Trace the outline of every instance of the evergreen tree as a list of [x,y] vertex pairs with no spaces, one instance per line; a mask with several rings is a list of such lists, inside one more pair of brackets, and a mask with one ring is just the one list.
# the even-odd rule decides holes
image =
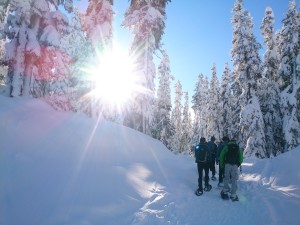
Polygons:
[[[55,57],[60,54],[54,52],[59,44],[60,36],[65,30],[67,19],[59,10],[59,5],[62,5],[67,12],[72,12],[72,0],[59,1],[41,0],[32,1],[28,0],[21,1],[15,0],[8,1],[9,14],[5,29],[5,34],[9,41],[6,46],[6,51],[3,62],[8,65],[7,84],[6,94],[10,96],[28,95],[30,92],[30,82],[33,80],[43,79],[38,76],[47,69],[53,72],[53,68],[51,63],[45,64],[41,67],[40,63],[46,59],[57,60],[50,57]],[[43,82],[53,83],[53,80]],[[44,71],[37,71],[41,68]],[[58,61],[62,58],[58,56]]]
[[112,44],[112,25],[114,12],[112,11],[113,0],[89,0],[87,9],[85,14],[83,23],[83,27],[87,34],[90,40],[93,44],[96,49],[101,50]]
[[150,129],[149,125],[151,122],[153,114],[154,96],[155,87],[154,83],[155,73],[155,65],[153,61],[153,55],[156,49],[160,47],[161,38],[166,24],[164,23],[166,12],[165,13],[166,4],[171,0],[164,0],[160,1],[154,0],[132,0],[130,6],[125,14],[125,20],[123,24],[125,28],[131,29],[134,35],[134,39],[131,48],[131,57],[135,58],[136,68],[135,75],[140,78],[138,80],[142,91],[135,96],[135,101],[130,114],[132,126],[136,129],[148,134],[150,133]]
[[231,53],[233,61],[234,71],[237,74],[239,83],[242,89],[242,93],[240,96],[240,102],[242,110],[241,113],[241,118],[240,122],[243,146],[245,146],[244,152],[246,156],[255,155],[262,158],[266,156],[265,143],[264,124],[259,102],[256,94],[257,88],[257,82],[260,77],[261,79],[261,61],[259,55],[259,48],[261,47],[254,36],[252,31],[253,27],[253,23],[248,11],[244,10],[242,0],[237,0],[234,5],[233,10],[234,15],[232,19],[233,27],[233,43]]
[[280,92],[278,82],[278,77],[277,75],[279,62],[278,58],[277,49],[275,41],[274,28],[274,16],[273,12],[271,8],[267,7],[265,12],[265,16],[263,19],[261,27],[261,31],[264,38],[264,44],[268,47],[264,55],[264,70],[263,77],[260,82],[258,95],[260,99],[260,103],[265,125],[266,149],[267,157],[275,156],[283,150],[283,143],[282,121],[282,117],[280,109]]
[[90,92],[91,82],[89,78],[88,80],[84,70],[94,57],[92,43],[88,39],[85,32],[82,28],[82,19],[83,17],[78,10],[75,7],[72,13],[70,21],[70,26],[71,32],[64,36],[61,40],[60,45],[60,49],[71,57],[71,61],[70,70],[71,74],[70,79],[69,95],[71,110],[76,112],[81,111],[91,116],[90,107],[90,101],[88,100],[90,97]]
[[[88,39],[88,43],[86,43],[87,51],[91,50],[90,51],[90,55],[87,59],[83,59],[83,62],[89,60],[90,62],[89,64],[95,67],[101,63],[101,59],[103,55],[112,50],[112,38],[113,30],[112,26],[114,13],[112,8],[113,0],[89,0],[87,9],[83,18],[83,28],[87,35]],[[107,76],[102,74],[90,74],[90,78],[82,85],[87,87],[91,92],[86,96],[85,100],[88,104],[84,103],[84,107],[89,111],[90,116],[96,117],[101,116],[112,119],[108,117],[114,117],[114,110],[110,108],[107,104],[103,102],[96,96],[92,94],[95,87],[95,82],[96,78],[92,76]],[[91,43],[93,48],[90,48],[89,43]]]
[[192,97],[192,108],[194,112],[193,131],[192,144],[195,145],[199,143],[201,136],[201,126],[200,122],[201,118],[201,111],[202,107],[201,106],[202,90],[202,86],[204,81],[204,77],[203,74],[199,74],[198,76],[198,80],[197,80],[195,89],[194,90],[194,94]]
[[152,128],[152,136],[157,139],[161,140],[168,148],[170,148],[171,140],[174,131],[171,124],[171,111],[172,107],[171,102],[171,92],[170,85],[173,78],[171,74],[169,58],[166,52],[162,50],[163,57],[159,66],[158,67],[158,74],[159,84],[157,92],[157,98],[154,112],[154,116]]
[[171,118],[171,122],[172,126],[174,129],[174,134],[172,138],[171,146],[171,150],[177,153],[181,152],[181,147],[182,127],[182,108],[181,99],[183,94],[182,91],[182,86],[179,80],[175,85],[175,92],[174,107],[172,111]]
[[191,123],[191,116],[189,110],[189,97],[188,92],[185,92],[184,101],[183,111],[182,124],[182,130],[181,139],[180,144],[181,142],[180,151],[181,152],[183,152],[188,153],[190,150],[192,135],[191,130],[192,132]]
[[219,85],[217,77],[216,66],[214,63],[212,70],[212,76],[210,82],[210,86],[208,92],[208,104],[207,125],[207,138],[214,136],[216,140],[220,140],[221,136],[220,120],[220,116],[219,111],[220,113],[219,102]]
[[240,131],[241,130],[236,128],[239,127],[235,124],[239,124],[239,105],[237,101],[239,95],[236,95],[236,87],[239,87],[236,82],[235,78],[229,67],[227,63],[226,65],[221,78],[220,95],[220,124],[222,124],[223,136],[232,137],[238,137],[238,135],[237,135]]
[[207,104],[208,84],[208,78],[206,77],[204,78],[203,74],[199,74],[198,78],[194,92],[195,92],[193,96],[192,97],[192,104],[193,102],[192,108],[194,111],[195,116],[194,117],[193,132],[192,143],[197,145],[199,141],[201,137],[206,137],[207,133],[207,111],[208,113]]
[[295,1],[291,1],[289,4],[289,8],[287,13],[283,21],[283,26],[278,34],[278,46],[280,66],[279,67],[280,84],[281,98],[281,107],[283,115],[283,128],[284,136],[286,143],[285,150],[290,150],[294,148],[300,144],[300,106],[299,102],[300,82],[300,43],[299,38],[300,34],[299,27],[299,14],[297,10]]
[[201,137],[205,137],[208,138],[208,129],[207,131],[208,123],[208,115],[209,111],[208,109],[208,105],[209,97],[208,99],[209,87],[209,81],[207,76],[205,76],[202,88],[201,99],[201,107],[202,105],[201,112],[201,118],[200,122],[201,126]]

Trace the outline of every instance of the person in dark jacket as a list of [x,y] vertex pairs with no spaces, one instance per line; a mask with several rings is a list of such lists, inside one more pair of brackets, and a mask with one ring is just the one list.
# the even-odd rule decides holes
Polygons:
[[216,144],[215,143],[215,138],[216,137],[212,136],[210,141],[208,142],[209,152],[209,157],[208,161],[210,170],[212,172],[212,176],[211,178],[213,181],[216,180],[215,174],[216,172],[215,167],[217,151],[218,148]]
[[[230,189],[231,193],[230,198],[234,201],[238,201],[238,197],[236,193],[237,189],[238,171],[238,167],[240,167],[243,161],[243,155],[241,150],[236,142],[236,140],[232,139],[222,150],[220,156],[220,166],[225,169],[224,172],[225,175],[224,180],[224,186],[222,191],[221,192],[221,196],[224,198],[229,198],[228,194]],[[229,182],[231,179],[231,190],[229,187]]]
[[202,185],[203,180],[202,175],[203,177],[203,169],[205,173],[205,186],[204,191],[210,191],[212,186],[209,183],[209,165],[207,161],[207,156],[209,152],[208,146],[204,137],[202,137],[200,138],[200,142],[199,144],[195,146],[195,156],[197,165],[198,175],[198,188],[195,194],[199,196],[203,194],[203,183]]
[[218,146],[216,160],[216,164],[219,165],[219,180],[218,185],[219,187],[223,187],[224,186],[223,184],[224,172],[224,168],[222,168],[219,164],[219,159],[222,149],[228,144],[229,140],[230,139],[226,136],[225,135],[222,139],[222,141]]

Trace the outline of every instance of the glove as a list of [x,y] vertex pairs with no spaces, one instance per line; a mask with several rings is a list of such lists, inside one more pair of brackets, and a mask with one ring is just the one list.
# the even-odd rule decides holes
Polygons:
[[217,160],[216,163],[216,165],[219,165],[219,160]]
[[242,165],[239,163],[236,165],[239,167]]

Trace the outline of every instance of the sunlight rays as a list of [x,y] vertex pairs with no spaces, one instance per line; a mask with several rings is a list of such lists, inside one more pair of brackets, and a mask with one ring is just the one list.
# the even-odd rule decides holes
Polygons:
[[145,92],[141,86],[140,76],[138,74],[135,67],[135,58],[129,56],[128,52],[116,44],[115,42],[112,48],[108,48],[101,51],[96,49],[96,57],[85,67],[80,70],[86,74],[86,79],[90,84],[90,91],[87,95],[91,97],[94,102],[98,102],[102,105],[107,106],[114,107],[120,110],[125,107],[128,103],[133,102],[134,96],[136,93]]

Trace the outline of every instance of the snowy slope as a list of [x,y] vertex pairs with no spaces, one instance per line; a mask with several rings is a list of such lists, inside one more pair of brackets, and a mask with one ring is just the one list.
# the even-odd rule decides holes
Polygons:
[[193,194],[197,186],[197,174],[195,160],[188,156],[175,156],[158,141],[131,129],[107,121],[90,119],[84,115],[56,111],[40,100],[0,97],[0,225],[90,225],[169,224],[173,225],[220,224],[230,225],[239,224],[257,224],[300,225],[299,211],[300,207],[300,147],[292,151],[271,160],[246,159],[243,165],[243,173],[240,177],[238,194],[240,198],[239,202],[224,201],[220,199],[216,181],[212,181],[213,189],[199,198]]

